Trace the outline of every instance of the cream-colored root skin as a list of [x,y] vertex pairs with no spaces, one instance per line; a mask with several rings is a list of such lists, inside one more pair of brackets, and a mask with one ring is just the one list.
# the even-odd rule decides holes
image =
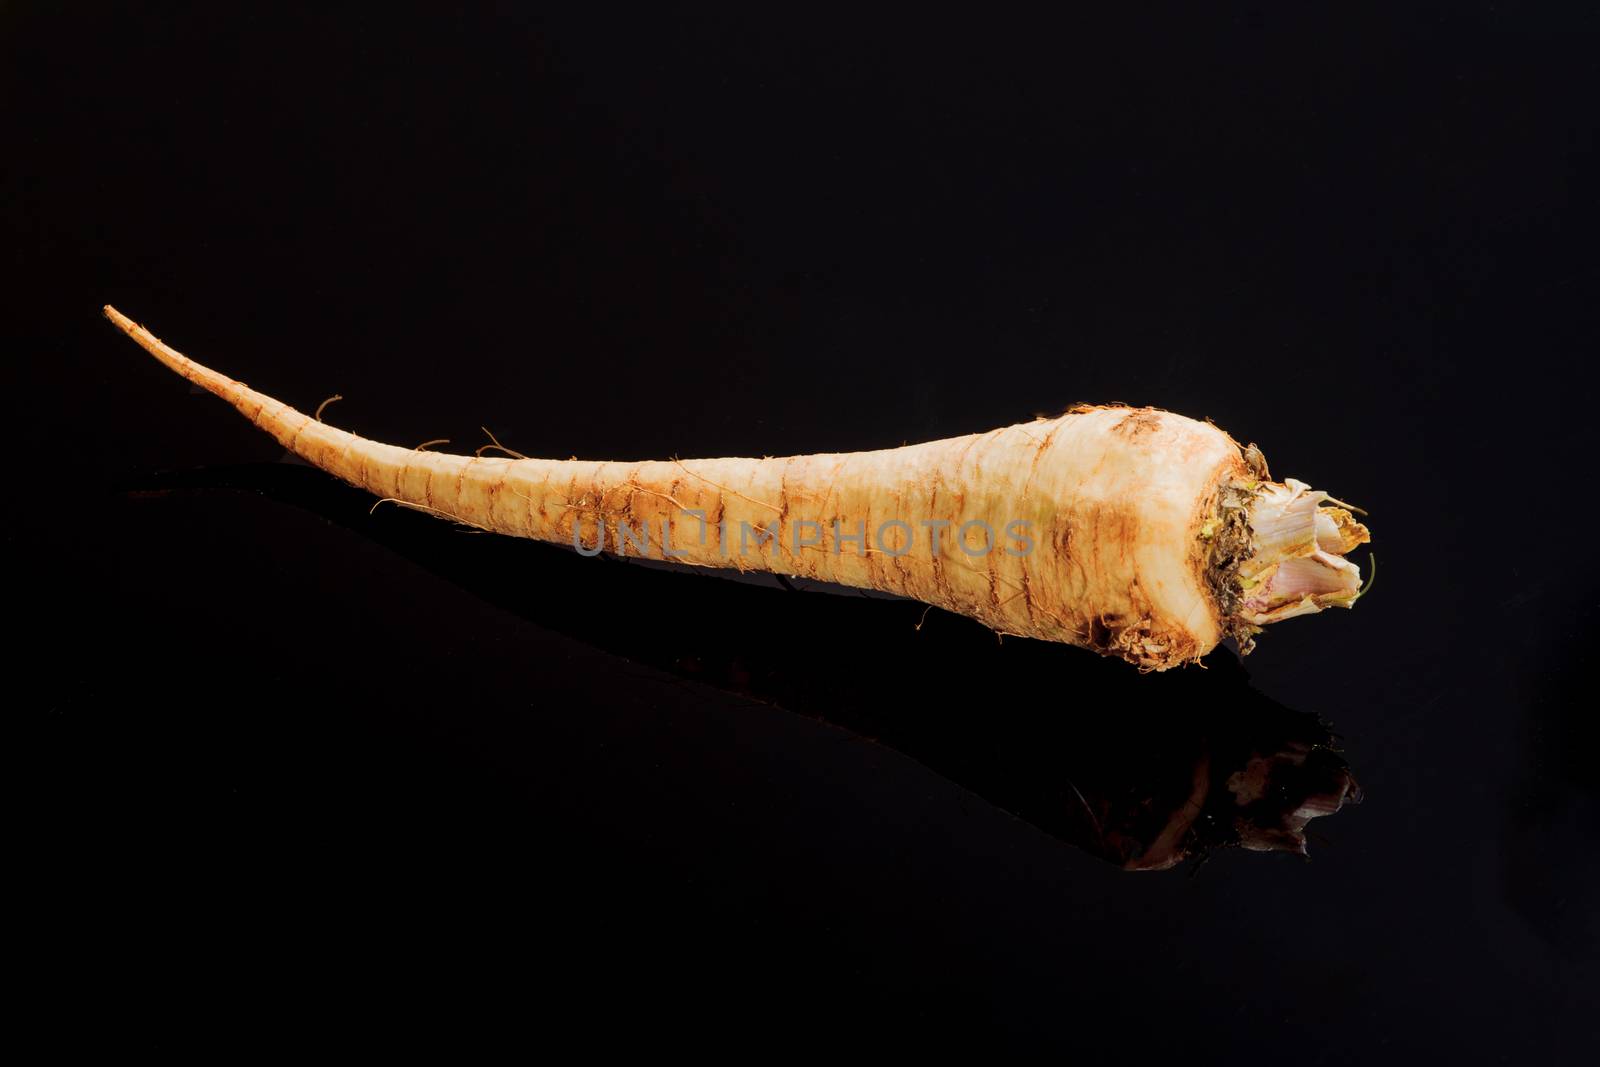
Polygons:
[[[476,457],[414,450],[373,442],[319,421],[184,357],[108,305],[105,315],[172,370],[228,401],[293,454],[375,495],[486,530],[593,550],[604,526],[604,550],[698,566],[768,571],[901,594],[974,618],[1000,633],[1076,644],[1156,671],[1199,659],[1221,640],[1225,622],[1207,586],[1207,535],[1224,481],[1253,479],[1237,442],[1209,423],[1150,408],[1090,407],[985,433],[878,451],[786,457],[623,462]],[[959,531],[966,524],[985,523],[995,536],[991,551],[981,554],[983,527],[971,525],[963,549]],[[624,547],[620,527],[635,535]],[[864,530],[865,546],[848,538]]]

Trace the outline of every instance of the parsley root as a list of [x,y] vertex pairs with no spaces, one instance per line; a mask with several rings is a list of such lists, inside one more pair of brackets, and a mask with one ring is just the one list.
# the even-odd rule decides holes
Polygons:
[[192,361],[108,305],[105,315],[168,367],[230,403],[295,455],[379,497],[488,531],[690,565],[758,570],[895,593],[977,619],[999,633],[1071,643],[1157,671],[1198,659],[1230,635],[1248,652],[1262,625],[1353,602],[1361,590],[1360,570],[1343,555],[1369,538],[1348,508],[1297,481],[1271,482],[1262,456],[1210,424],[1152,408],[1090,406],[985,433],[877,451],[786,457],[614,462],[455,455],[375,443],[329,425]]

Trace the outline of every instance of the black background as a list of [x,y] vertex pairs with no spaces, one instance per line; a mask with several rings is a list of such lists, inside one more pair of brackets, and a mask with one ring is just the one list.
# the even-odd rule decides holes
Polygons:
[[[6,292],[13,717],[26,731],[6,755],[19,783],[10,881],[32,891],[16,922],[38,946],[23,981],[58,1042],[410,1045],[423,1038],[656,1047],[900,1049],[972,1039],[1104,1059],[1282,1057],[1294,1062],[1579,1062],[1595,1050],[1597,739],[1585,689],[1596,632],[1592,487],[1600,23],[1580,5],[1416,5],[1375,15],[1343,5],[1000,16],[815,12],[540,14],[528,8],[276,10],[0,6]],[[280,462],[281,450],[222,403],[192,394],[99,317],[109,301],[200,360],[306,410],[339,391],[329,420],[380,441],[483,443],[482,425],[525,454],[619,458],[840,451],[982,431],[1087,400],[1147,403],[1214,420],[1290,474],[1367,508],[1383,573],[1360,606],[1272,629],[1240,673],[1213,655],[1215,682],[1147,677],[1074,649],[1011,641],[918,607],[657,573],[459,533]],[[1245,690],[1333,721],[1368,800],[1316,825],[1312,858],[1225,852],[1193,875],[1120,873],[902,754],[824,723],[831,693],[893,693],[913,673],[923,680],[883,716],[1021,714],[1019,746],[1041,749],[1058,724],[1176,695],[1222,711]],[[751,672],[796,700],[751,700]]]

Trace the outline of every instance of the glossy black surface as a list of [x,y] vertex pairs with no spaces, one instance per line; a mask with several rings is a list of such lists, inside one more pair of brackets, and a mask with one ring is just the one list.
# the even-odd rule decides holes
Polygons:
[[[0,10],[7,311],[14,695],[19,841],[12,869],[27,893],[29,1009],[61,1043],[105,1039],[133,1046],[413,1046],[421,1037],[772,1050],[797,1043],[1025,1047],[1102,1059],[1579,1063],[1595,1051],[1597,739],[1587,690],[1597,595],[1588,545],[1596,340],[1596,21],[1576,10],[1443,5],[1395,15],[1245,11],[1026,21],[778,15],[295,14],[18,6]],[[1214,420],[1291,475],[1367,508],[1384,574],[1358,608],[1274,627],[1244,664],[1152,678],[1070,648],[1009,640],[915,605],[682,576],[473,535],[390,509],[296,465],[227,406],[190,391],[99,318],[110,301],[198,359],[306,410],[340,392],[329,421],[386,442],[501,440],[524,453],[628,458],[862,449],[989,429],[1084,400],[1147,403]],[[1234,711],[1330,721],[1366,800],[1312,825],[1311,858],[1221,850],[1196,872],[1126,873],[1074,845],[1061,783],[1127,760],[1140,723],[1159,749],[1185,711],[1210,724]]]

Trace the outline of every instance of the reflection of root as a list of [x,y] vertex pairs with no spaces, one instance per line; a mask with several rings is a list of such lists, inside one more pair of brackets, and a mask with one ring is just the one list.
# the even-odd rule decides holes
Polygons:
[[1253,754],[1244,767],[1227,777],[1226,788],[1233,799],[1233,824],[1239,846],[1254,851],[1287,851],[1307,855],[1305,828],[1310,820],[1338,812],[1344,805],[1362,803],[1362,791],[1342,758],[1324,746],[1290,742],[1274,752]]
[[1121,864],[1128,870],[1162,870],[1174,866],[1191,854],[1196,839],[1191,830],[1205,809],[1211,785],[1211,761],[1209,752],[1202,750],[1192,767],[1192,789],[1188,797],[1172,815],[1155,839],[1147,844],[1131,841],[1132,853]]
[[376,501],[369,510],[369,515],[375,512],[380,505],[388,503],[419,511],[452,521],[460,525],[468,527],[477,532],[492,532],[488,528],[441,509],[427,505],[391,497],[385,497]]

